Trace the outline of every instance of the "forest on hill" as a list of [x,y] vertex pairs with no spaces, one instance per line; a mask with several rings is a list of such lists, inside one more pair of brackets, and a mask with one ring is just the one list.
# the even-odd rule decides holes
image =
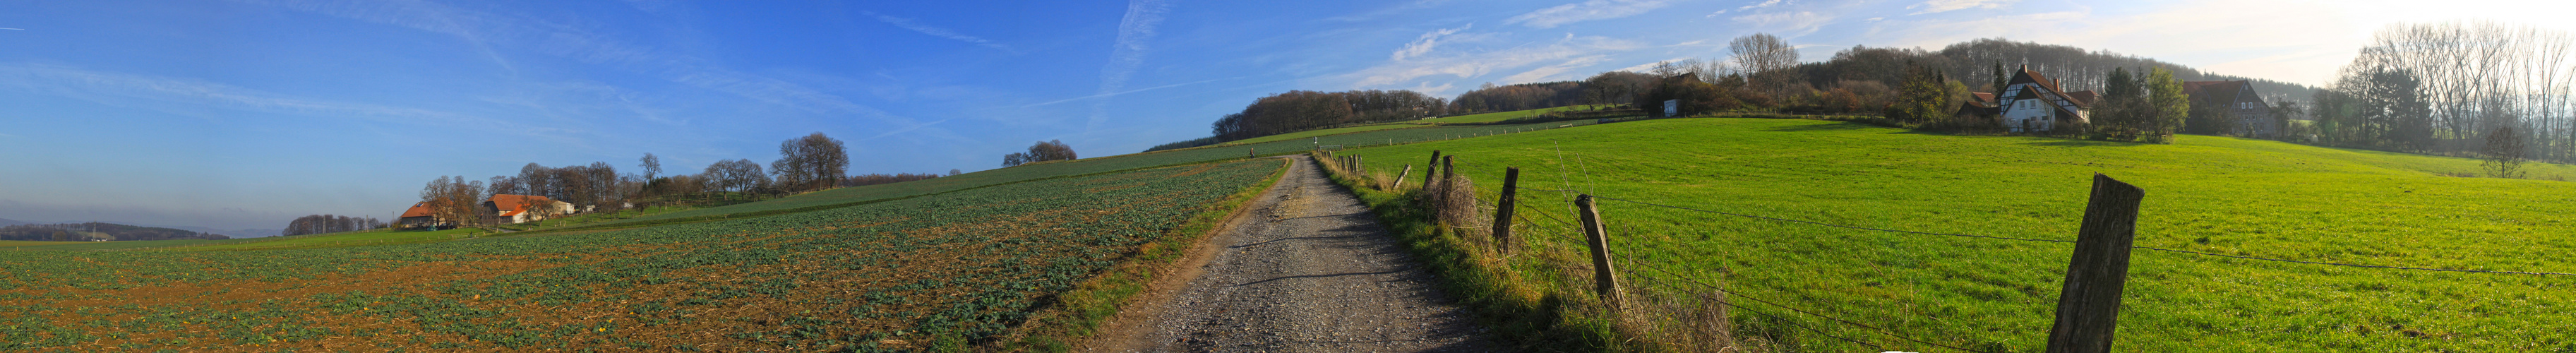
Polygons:
[[[1582,80],[1499,85],[1490,83],[1448,99],[1410,91],[1355,90],[1342,92],[1292,91],[1259,98],[1238,113],[1229,114],[1212,123],[1210,137],[1156,146],[1148,151],[1201,146],[1282,133],[1441,116],[1587,105],[1631,105],[1640,98],[1669,98],[1673,93],[1655,93],[1660,78],[1689,74],[1701,82],[1717,84],[1723,90],[1706,94],[1724,97],[1697,110],[1887,115],[1901,99],[1910,66],[1927,68],[1932,75],[1962,83],[1966,91],[1991,92],[2008,73],[2004,68],[2023,68],[2046,73],[2070,91],[2105,90],[2115,69],[2139,73],[2161,68],[2180,81],[2248,81],[2270,101],[2305,101],[2318,89],[2299,84],[2218,74],[2179,64],[2102,50],[1992,38],[1951,44],[1938,50],[1858,46],[1839,50],[1827,61],[1799,63],[1794,45],[1773,35],[1756,34],[1738,38],[1730,46],[1731,57],[1663,62],[1643,72],[1606,71]],[[1966,99],[1964,93],[1944,98],[1948,107]]]

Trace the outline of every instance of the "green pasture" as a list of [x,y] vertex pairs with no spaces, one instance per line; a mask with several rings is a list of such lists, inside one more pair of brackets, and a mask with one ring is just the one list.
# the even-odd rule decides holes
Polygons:
[[[1397,122],[1401,124],[1466,124],[1499,122],[1512,119],[1531,117],[1550,112],[1589,109],[1597,106],[1584,105],[1501,112],[1483,113]],[[1597,107],[1607,108],[1607,105]]]
[[[2562,256],[2576,243],[2576,183],[2535,179],[2576,176],[2576,167],[2533,164],[2530,179],[2450,177],[2480,171],[2478,160],[2327,148],[2236,138],[2182,135],[2174,145],[2158,145],[2021,137],[1947,135],[1816,120],[1714,118],[1653,120],[1344,151],[1364,157],[1371,173],[1388,173],[1440,150],[1453,156],[1484,198],[1495,198],[1506,166],[1520,166],[1522,188],[1574,190],[1612,198],[1724,212],[1887,229],[2059,240],[2074,240],[2094,172],[2140,186],[2146,191],[2135,245],[2233,255],[2386,266],[2576,273],[2576,261]],[[1992,351],[2042,351],[2071,250],[2070,244],[1867,231],[1745,218],[1604,199],[1599,207],[1621,265],[1640,292],[1671,296],[1719,285],[1737,293],[1736,334],[1809,351],[1877,351],[1799,328],[1805,326],[1901,351],[1950,351],[1753,301],[1759,298],[1945,345]],[[2116,350],[2157,352],[2318,351],[2576,351],[2576,310],[2576,277],[2397,270],[2272,262],[2139,250],[2133,253]],[[1540,258],[1582,258],[1570,192],[1522,191],[1523,241],[1540,255],[1514,257],[1510,265],[1542,286],[1578,293],[1590,282]]]
[[1319,145],[1359,146],[1408,143],[1542,130],[1566,126],[1581,126],[1591,121],[1507,125],[1465,126],[1382,130],[1322,136],[1318,139],[1303,139],[1232,146],[1215,146],[1089,158],[1077,160],[1032,164],[918,181],[842,188],[758,202],[656,214],[602,223],[607,224],[698,217],[712,218],[748,214],[761,214],[874,202],[1039,179],[1092,174],[1152,167],[1242,158],[1249,154],[1274,155],[1305,151]]
[[1223,143],[1215,146],[1232,146],[1291,140],[1303,140],[1323,136],[1372,131],[1413,128],[1420,128],[1426,126],[1408,123],[1388,123],[1382,124],[1366,125],[1314,130],[1265,136]]

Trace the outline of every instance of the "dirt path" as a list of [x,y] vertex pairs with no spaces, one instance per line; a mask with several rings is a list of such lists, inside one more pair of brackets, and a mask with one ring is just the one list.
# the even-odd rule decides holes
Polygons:
[[1295,156],[1289,172],[1226,231],[1211,238],[1196,259],[1183,259],[1180,273],[1112,323],[1087,350],[1107,352],[1488,352],[1496,350],[1455,305],[1433,286],[1434,278],[1401,249],[1395,240],[1353,194],[1326,179],[1307,156]]

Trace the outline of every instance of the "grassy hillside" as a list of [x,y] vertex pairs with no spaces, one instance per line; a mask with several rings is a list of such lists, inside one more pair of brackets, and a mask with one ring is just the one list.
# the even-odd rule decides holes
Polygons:
[[[1278,159],[1156,169],[1030,182],[860,206],[777,216],[615,231],[395,245],[234,251],[14,252],[0,258],[0,312],[0,350],[127,351],[553,350],[610,351],[906,351],[957,349],[1007,333],[1056,297],[1164,239],[1196,234],[1282,170]],[[299,239],[303,242],[380,233],[354,233]]]
[[[762,213],[880,201],[1031,180],[1180,164],[1244,158],[1248,150],[1266,156],[1306,150],[1319,143],[1306,139],[1236,146],[1215,146],[1090,158],[1072,161],[1043,163],[983,171],[927,180],[836,189],[774,200],[657,214],[603,223],[610,224]],[[1320,137],[1320,145],[1354,146],[1402,143],[1526,131],[1585,124],[1590,122],[1560,122],[1537,124],[1446,127],[1385,130],[1325,136]]]
[[1506,120],[1536,116],[1544,113],[1569,110],[1588,109],[1595,106],[1570,106],[1516,111],[1485,113],[1445,117],[1418,120],[1402,122],[1408,124],[1460,124],[1500,122]]
[[[1453,154],[1486,198],[1494,197],[1505,165],[1522,167],[1524,188],[1581,190],[1608,197],[1790,219],[1916,231],[2071,240],[2080,220],[2092,173],[2103,173],[2146,189],[2136,245],[2235,255],[2377,265],[2521,271],[2576,272],[2563,250],[2576,246],[2576,182],[2444,176],[2478,171],[2476,160],[2323,148],[2236,138],[2185,136],[2170,146],[2036,138],[1939,135],[1824,121],[1749,119],[1671,119],[1346,151],[1366,157],[1373,171],[1389,171],[1440,150]],[[1601,210],[1622,263],[1650,291],[1707,291],[1658,271],[1670,271],[1757,298],[1883,328],[1936,343],[1984,350],[2037,351],[2043,348],[2070,251],[2068,244],[1861,231],[1685,211],[1605,200]],[[2244,260],[2140,250],[2134,253],[2117,347],[2125,351],[2530,351],[2576,348],[2576,338],[2562,323],[2576,321],[2574,277],[2372,269]],[[1523,239],[1541,255],[1516,257],[1509,263],[1539,286],[1578,294],[1589,281],[1542,259],[1580,258],[1569,195],[1525,191],[1521,211],[1530,215]],[[1740,304],[1793,322],[1737,311],[1737,334],[1818,352],[1871,349],[1800,329],[1801,324],[1901,351],[1947,350],[1741,299]],[[2576,177],[2576,167],[2540,165],[2534,177]]]

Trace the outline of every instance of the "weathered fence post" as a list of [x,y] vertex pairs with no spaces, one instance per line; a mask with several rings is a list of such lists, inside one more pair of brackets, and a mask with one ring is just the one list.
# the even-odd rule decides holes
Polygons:
[[1364,161],[1363,156],[1351,156],[1354,172],[1354,174],[1364,177],[1366,176]]
[[1590,249],[1593,265],[1595,269],[1596,290],[1603,301],[1616,310],[1623,306],[1616,275],[1612,265],[1610,251],[1606,237],[1606,230],[1599,218],[1599,214],[1592,196],[1587,194],[1578,196],[1576,203],[1580,209],[1580,218],[1588,238],[1587,244]]
[[2049,335],[2047,353],[2089,353],[2110,351],[2134,238],[2135,222],[2144,190],[2097,173],[2072,257],[2061,292],[2054,325]]
[[1402,182],[1408,179],[1410,172],[1413,168],[1413,165],[1407,164],[1394,181],[1392,186],[1387,191],[1396,191],[1401,189]]
[[1507,167],[1505,179],[1498,200],[1498,209],[1492,225],[1495,229],[1494,236],[1498,253],[1509,254],[1511,250],[1510,239],[1513,224],[1512,218],[1516,201],[1516,187],[1519,170],[1515,167]]
[[[1430,161],[1426,163],[1425,168],[1436,168],[1441,160],[1441,150],[1434,150]],[[1431,187],[1432,178],[1435,176],[1432,170],[1426,170],[1425,181],[1422,183],[1425,188]]]

